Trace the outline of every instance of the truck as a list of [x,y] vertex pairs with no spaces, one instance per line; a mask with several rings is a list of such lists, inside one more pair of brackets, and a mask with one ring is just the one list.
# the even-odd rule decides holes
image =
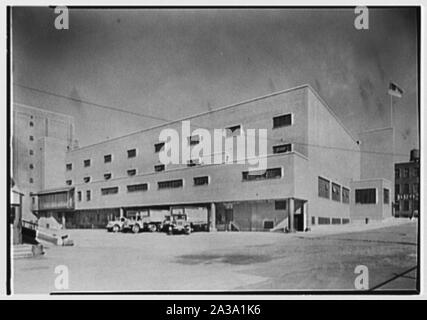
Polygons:
[[169,212],[168,210],[154,209],[144,209],[146,210],[132,211],[128,211],[127,214],[127,219],[126,219],[123,227],[123,231],[131,231],[134,233],[138,233],[141,231],[148,231],[153,232],[162,230],[162,226],[165,219]]
[[108,221],[106,228],[108,232],[112,232],[116,233],[123,230],[123,227],[125,223],[126,219],[127,218],[122,217],[120,218],[116,218],[112,220]]
[[164,228],[166,229],[168,235],[177,234],[181,234],[183,233],[188,235],[190,234],[192,229],[190,224],[187,220],[187,218],[186,214],[180,213],[171,213],[171,215],[165,218]]
[[163,230],[169,233],[180,233],[178,232],[190,233],[196,231],[208,231],[207,208],[203,207],[191,207],[172,207],[170,211],[170,215],[166,217],[165,221],[163,223]]

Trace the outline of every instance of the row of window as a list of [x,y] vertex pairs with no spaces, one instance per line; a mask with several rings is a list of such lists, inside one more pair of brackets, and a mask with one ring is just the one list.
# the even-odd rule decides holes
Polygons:
[[409,211],[410,209],[410,202],[412,202],[412,209],[415,210],[419,210],[419,201],[401,200],[403,201],[397,201],[395,204],[395,210],[398,211]]
[[[328,180],[322,177],[318,177],[318,196],[324,198],[328,199],[332,198],[332,200],[348,204],[350,201],[349,202],[350,196],[350,191],[349,189],[345,187],[341,187],[339,184],[332,182],[332,192],[330,192],[331,188],[330,189],[331,182]],[[329,195],[332,194],[332,196]]]
[[[248,171],[242,172],[242,177],[243,181],[251,181],[260,180],[282,178],[282,168],[272,168],[267,170],[257,171]],[[162,181],[158,182],[158,190],[165,189],[179,188],[183,187],[183,179],[177,179],[173,180]],[[129,192],[144,191],[148,190],[148,184],[145,183],[143,184],[127,185],[127,191]],[[209,185],[209,176],[201,176],[199,177],[194,177],[193,182],[195,186]],[[118,193],[118,187],[109,187],[107,188],[101,188],[101,194],[104,195],[114,194]],[[71,180],[67,180],[67,184],[71,184]],[[81,200],[81,195],[77,197]],[[87,180],[88,183],[91,180]]]
[[[273,118],[273,129],[292,125],[292,114],[286,114],[274,117]],[[281,153],[288,152],[292,151],[292,144],[284,144],[277,146],[273,146],[273,153]],[[240,135],[241,129],[241,125],[229,126],[231,127],[226,128],[226,132],[227,136],[236,136]],[[188,142],[190,146],[198,144],[200,141],[200,135],[196,135],[188,137]],[[154,145],[154,152],[157,153],[161,151],[165,147],[165,142],[160,142],[155,144]],[[127,158],[134,158],[137,154],[136,149],[128,149],[127,152]],[[112,162],[112,154],[108,154],[104,156],[104,163],[108,163]],[[82,161],[84,167],[90,167],[91,163],[91,159],[86,159]],[[66,170],[68,171],[72,170],[72,163],[68,163],[66,166]]]
[[[183,187],[183,179],[177,179],[173,180],[162,181],[158,182],[158,189],[160,190],[162,189],[179,188]],[[133,192],[148,191],[148,183],[141,183],[139,184],[126,185],[127,192],[131,193]],[[193,180],[195,186],[200,186],[209,184],[209,176],[201,176],[199,177],[194,177]],[[108,195],[117,194],[119,191],[119,187],[107,187],[105,188],[101,188],[101,195]],[[91,201],[91,191],[87,189],[86,194],[86,201]],[[82,201],[82,191],[78,191],[77,194],[78,201]]]
[[[406,184],[395,184],[395,193],[396,197],[398,194],[408,194],[412,193],[419,194],[420,190],[420,186],[419,183],[416,183],[412,184],[412,191],[410,191],[410,184],[408,183],[404,183]],[[401,187],[402,185],[402,189]]]
[[[249,181],[260,180],[280,178],[282,177],[282,168],[271,168],[271,169],[255,171],[246,171],[242,172],[242,181]],[[207,177],[196,177],[194,181],[195,185],[199,185],[208,184],[208,180]],[[128,176],[132,176],[136,174],[136,169],[131,169],[127,171]],[[108,180],[112,178],[112,173],[105,173],[103,179]],[[83,178],[84,183],[88,183],[92,180],[90,176],[87,176]],[[66,180],[66,185],[72,185],[72,180]],[[160,189],[163,187],[159,187]]]
[[[377,202],[377,189],[375,188],[366,188],[364,189],[356,189],[355,192],[355,200],[356,204],[376,204]],[[385,188],[383,188],[383,203],[385,204],[389,204],[390,202],[390,193],[389,189]]]
[[[280,145],[273,146],[273,153],[276,154],[291,152],[292,150],[292,144],[282,144]],[[200,161],[197,159],[192,159],[187,162],[187,167],[192,167],[200,164]],[[165,170],[165,165],[159,164],[154,166],[154,172],[160,172]],[[136,157],[136,149],[128,150],[128,158]],[[104,155],[104,163],[108,163],[112,161],[112,155]],[[83,161],[83,167],[91,167],[91,159],[87,159]],[[67,171],[72,171],[72,162],[65,165]],[[160,143],[155,145],[156,151],[158,153],[157,149],[160,147],[159,152],[165,143]]]
[[419,177],[420,175],[420,168],[418,167],[413,167],[411,171],[409,167],[405,168],[396,168],[395,171],[395,178],[409,178],[410,176],[415,177]]

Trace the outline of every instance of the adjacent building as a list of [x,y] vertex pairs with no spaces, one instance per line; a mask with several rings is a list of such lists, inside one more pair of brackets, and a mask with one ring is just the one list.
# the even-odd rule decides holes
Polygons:
[[419,150],[415,149],[410,152],[410,161],[402,163],[395,163],[395,217],[413,217],[419,215],[420,205],[420,163]]
[[37,217],[33,214],[34,204],[31,195],[42,190],[61,187],[65,187],[65,170],[64,165],[66,152],[70,149],[73,144],[74,130],[74,121],[73,117],[22,104],[14,103],[13,108],[12,133],[12,176],[16,186],[23,193],[22,202],[22,216],[24,220],[33,220]]
[[[391,168],[393,163],[384,163],[384,158],[364,157],[364,148],[371,150],[373,146],[368,145],[370,134],[365,134],[361,140],[352,136],[327,104],[308,84],[194,115],[183,120],[191,121],[191,132],[182,132],[182,121],[178,120],[91,145],[70,150],[66,153],[63,164],[65,189],[43,191],[33,198],[41,207],[40,197],[50,197],[47,205],[54,211],[56,206],[66,226],[84,228],[105,227],[108,219],[140,210],[167,210],[184,207],[205,210],[211,231],[228,229],[262,231],[280,227],[301,231],[318,224],[342,224],[361,219],[383,219],[391,216],[391,206],[392,183],[388,173],[380,170],[385,165]],[[191,133],[198,128],[206,128],[214,138],[214,129],[226,129],[226,135],[221,138],[225,147],[227,138],[234,147],[241,136],[250,129],[267,129],[267,169],[254,170],[248,162],[223,158],[221,163],[201,164],[200,159],[191,159],[186,163],[165,165],[159,161],[159,153],[166,145],[159,140],[160,132],[168,128],[181,132],[183,142],[190,148],[197,148],[201,137]],[[371,173],[366,173],[360,163],[368,162]],[[247,161],[250,157],[246,152],[239,156]],[[213,158],[219,155],[213,153],[208,156]]]

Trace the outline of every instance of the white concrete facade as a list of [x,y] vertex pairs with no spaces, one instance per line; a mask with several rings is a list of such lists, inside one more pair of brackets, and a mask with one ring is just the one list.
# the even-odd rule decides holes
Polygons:
[[[267,168],[281,168],[281,177],[247,182],[242,179],[242,172],[248,170],[248,164],[214,164],[189,167],[185,164],[168,165],[163,172],[156,172],[153,167],[161,163],[153,145],[159,142],[159,135],[162,129],[173,128],[180,132],[181,120],[138,131],[132,134],[69,151],[66,156],[66,179],[76,190],[75,210],[82,212],[110,212],[115,214],[127,208],[181,205],[203,205],[209,208],[216,203],[216,223],[220,225],[222,210],[232,210],[232,221],[240,230],[264,230],[264,221],[277,226],[288,218],[291,207],[299,224],[305,229],[313,223],[345,223],[351,220],[351,208],[354,197],[352,184],[361,178],[361,156],[359,143],[348,131],[328,106],[310,86],[305,85],[214,110],[184,119],[191,121],[191,129],[205,128],[211,131],[236,125],[244,129],[267,129]],[[273,129],[273,117],[291,114],[293,124]],[[319,196],[319,176],[330,182],[329,198]],[[182,187],[159,190],[158,181],[182,180]],[[273,152],[273,146],[292,143],[292,151],[278,154]],[[128,192],[127,185],[147,184],[146,191]],[[196,187],[193,178],[207,175],[209,184]],[[105,188],[118,188],[117,193],[105,195],[100,191]],[[342,188],[349,189],[349,202],[344,201]],[[136,157],[129,158],[126,151],[136,149]],[[111,155],[112,161],[104,164],[105,155]],[[276,205],[276,201],[286,201],[286,206]],[[332,196],[332,189],[340,194],[338,198]],[[127,170],[136,170],[135,174],[130,176]],[[224,203],[233,209],[223,209]],[[296,217],[303,211],[303,218]],[[102,225],[105,219],[98,222]]]

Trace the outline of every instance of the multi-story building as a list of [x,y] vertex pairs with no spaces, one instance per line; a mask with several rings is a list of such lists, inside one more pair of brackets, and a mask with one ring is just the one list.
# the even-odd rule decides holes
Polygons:
[[413,217],[419,215],[420,205],[420,165],[419,150],[415,149],[410,151],[410,161],[402,163],[395,163],[395,217]]
[[[368,217],[378,220],[391,215],[390,191],[392,183],[382,176],[370,176],[370,179],[361,180],[361,149],[359,141],[353,137],[330,108],[309,85],[305,85],[256,98],[142,130],[124,136],[68,151],[66,155],[64,166],[67,185],[74,189],[74,208],[64,215],[68,227],[104,227],[108,219],[132,211],[153,208],[169,210],[174,207],[195,207],[205,209],[211,229],[268,230],[282,226],[289,229],[304,230],[315,224],[340,224]],[[187,162],[166,165],[160,162],[159,153],[166,146],[159,138],[164,129],[173,129],[180,133],[182,142],[180,149],[199,147],[202,137],[191,130],[203,127],[215,138],[214,129],[226,129],[226,134],[221,139],[223,147],[220,153],[211,151],[206,158],[191,159]],[[223,156],[228,140],[235,150],[239,138],[251,130],[266,129],[267,167],[255,171],[249,162],[251,158],[247,151],[230,160]],[[183,132],[182,120],[191,121],[190,131]],[[68,190],[60,190],[66,203]],[[219,154],[221,161],[205,161],[214,159]]]
[[73,117],[25,105],[13,103],[12,150],[12,176],[16,185],[23,193],[22,206],[22,213],[23,219],[30,220],[36,219],[32,212],[33,206],[30,195],[43,190],[65,186],[65,170],[64,165],[66,152],[73,143],[74,129],[74,122]]

